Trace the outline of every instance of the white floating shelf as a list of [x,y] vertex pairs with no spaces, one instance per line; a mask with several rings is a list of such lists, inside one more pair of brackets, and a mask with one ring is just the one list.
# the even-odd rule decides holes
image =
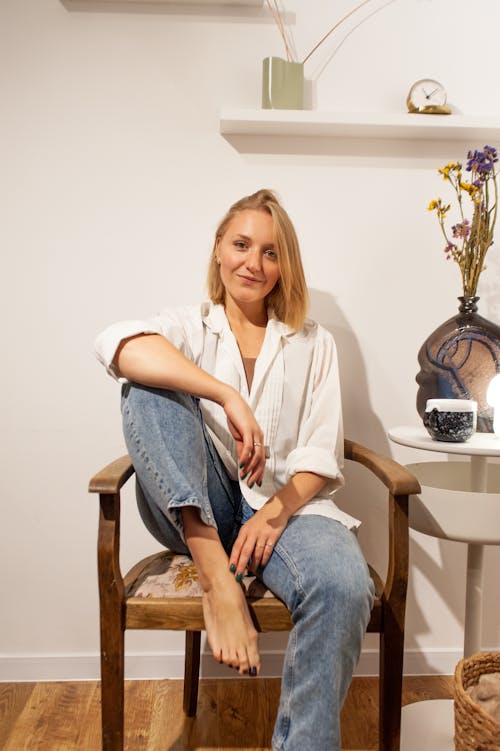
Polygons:
[[384,113],[351,113],[328,111],[226,109],[221,112],[220,121],[220,132],[225,136],[269,136],[389,139],[450,140],[479,140],[481,146],[491,141],[493,145],[500,140],[500,118],[458,115],[425,115],[401,113],[388,114]]
[[142,4],[149,5],[155,4],[160,5],[191,6],[209,6],[213,7],[224,6],[255,7],[263,7],[263,0],[79,0],[80,3],[89,2],[89,4],[95,4],[101,2],[108,4],[114,2],[123,5],[129,4],[138,5]]

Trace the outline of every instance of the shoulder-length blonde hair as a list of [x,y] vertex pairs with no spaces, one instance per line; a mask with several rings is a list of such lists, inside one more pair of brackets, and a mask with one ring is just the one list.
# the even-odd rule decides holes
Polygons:
[[299,244],[295,229],[287,213],[272,190],[262,189],[251,195],[244,197],[232,205],[217,228],[207,276],[207,287],[210,298],[214,304],[225,304],[225,289],[220,276],[219,266],[216,259],[216,250],[218,241],[224,234],[234,216],[243,210],[261,210],[271,215],[273,220],[273,239],[277,253],[280,272],[280,277],[275,286],[266,299],[266,304],[273,309],[277,318],[297,331],[302,327],[308,310],[309,299],[300,252]]

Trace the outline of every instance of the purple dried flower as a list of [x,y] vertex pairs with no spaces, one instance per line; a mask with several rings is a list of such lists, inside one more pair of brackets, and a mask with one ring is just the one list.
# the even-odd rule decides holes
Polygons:
[[454,238],[461,238],[465,239],[469,236],[471,229],[470,223],[468,219],[464,219],[463,222],[458,223],[452,226],[452,232]]
[[491,162],[496,162],[498,161],[497,150],[493,147],[492,147],[485,145],[484,149],[483,150],[485,155],[489,158]]
[[465,169],[478,176],[477,180],[473,183],[484,183],[492,174],[494,170],[494,164],[498,159],[496,149],[486,145],[482,151],[476,150],[472,151],[470,150],[467,155],[468,161]]
[[457,249],[457,247],[454,243],[448,242],[444,250],[447,260],[448,260],[452,257],[453,251]]

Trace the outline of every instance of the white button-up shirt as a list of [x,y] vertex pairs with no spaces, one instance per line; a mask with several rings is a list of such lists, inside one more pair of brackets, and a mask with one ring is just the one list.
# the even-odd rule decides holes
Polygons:
[[[112,361],[122,340],[141,333],[156,333],[164,336],[188,358],[218,379],[234,387],[249,404],[264,434],[264,443],[269,452],[261,487],[256,485],[251,489],[240,479],[241,492],[252,508],[258,509],[296,473],[306,471],[326,477],[330,480],[318,495],[297,511],[296,515],[313,513],[336,519],[349,528],[356,528],[360,522],[337,508],[332,497],[336,490],[343,485],[343,437],[340,390],[336,347],[332,335],[318,324],[308,320],[298,333],[270,313],[263,344],[256,362],[253,379],[249,390],[240,351],[227,319],[223,306],[204,303],[199,306],[166,309],[150,320],[125,321],[112,325],[99,335],[96,341],[96,355],[116,380],[124,381],[113,369]],[[239,476],[237,458],[234,441],[229,431],[225,414],[221,406],[209,400],[201,399],[200,404],[207,427],[217,450],[230,476],[236,480]]]

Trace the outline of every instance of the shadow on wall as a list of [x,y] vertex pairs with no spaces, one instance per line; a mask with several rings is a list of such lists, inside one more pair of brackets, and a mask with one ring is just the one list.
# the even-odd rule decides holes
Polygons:
[[[365,445],[382,454],[390,455],[390,446],[384,429],[371,403],[364,360],[355,334],[333,296],[326,292],[310,289],[311,317],[319,322],[334,336],[338,350],[345,437]],[[386,544],[381,546],[378,542],[387,538],[387,503],[384,489],[373,483],[373,479],[365,469],[349,462],[345,468],[346,487],[337,494],[336,501],[344,510],[363,521],[359,534],[360,543],[371,564],[382,573],[386,570],[387,560],[385,554]]]
[[[345,436],[385,455],[391,456],[391,446],[384,428],[370,399],[366,368],[357,338],[333,295],[311,288],[311,317],[323,325],[334,337],[337,344],[342,395]],[[387,567],[387,492],[378,483],[374,484],[373,479],[365,469],[349,462],[345,469],[346,487],[337,494],[336,501],[344,510],[363,521],[359,533],[360,544],[369,562],[384,578]],[[445,542],[441,547],[439,565],[419,543],[419,535],[413,535],[410,544],[410,574],[407,605],[406,649],[418,649],[418,637],[430,633],[432,629],[432,615],[423,611],[417,600],[412,582],[412,571],[418,570],[429,582],[460,622],[464,618],[461,609],[462,600],[455,588],[450,591],[449,572],[457,569],[457,548]],[[427,663],[421,653],[417,659],[419,671],[425,672]]]
[[310,289],[311,305],[311,317],[319,322],[334,336],[338,350],[345,434],[349,438],[365,444],[382,453],[389,452],[389,444],[385,431],[370,402],[369,392],[365,366],[358,341],[343,312],[332,295],[322,291]]

